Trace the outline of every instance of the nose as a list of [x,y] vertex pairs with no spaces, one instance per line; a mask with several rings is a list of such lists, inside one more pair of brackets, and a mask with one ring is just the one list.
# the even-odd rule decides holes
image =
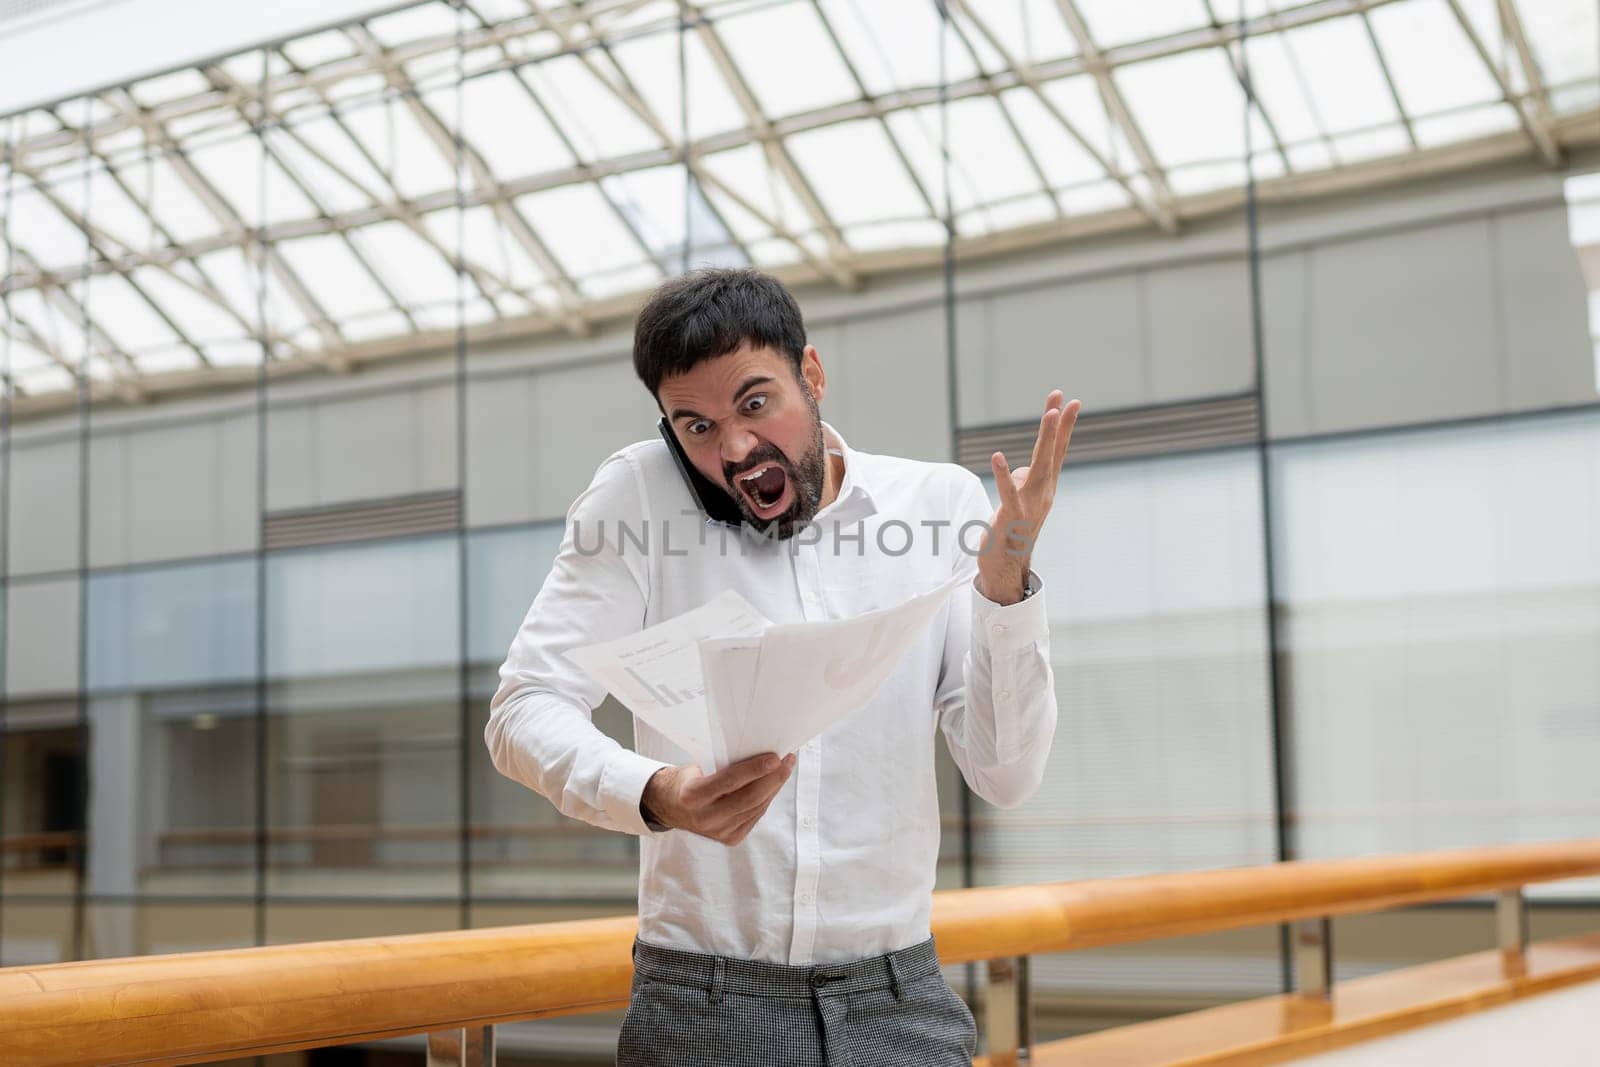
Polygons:
[[759,438],[747,429],[733,428],[723,435],[721,443],[722,458],[726,466],[737,468],[759,444]]

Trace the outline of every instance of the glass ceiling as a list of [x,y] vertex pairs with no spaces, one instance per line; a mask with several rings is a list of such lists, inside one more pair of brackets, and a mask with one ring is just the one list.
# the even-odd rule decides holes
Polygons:
[[[1401,174],[1524,153],[1557,167],[1567,147],[1600,142],[1600,28],[1595,0],[951,0],[946,27],[937,0],[436,0],[352,25],[0,119],[0,243],[5,269],[0,366],[21,411],[69,401],[81,375],[100,393],[128,399],[254,377],[260,364],[332,367],[451,343],[459,323],[475,338],[561,329],[579,336],[685,265],[753,263],[789,278],[854,286],[863,275],[937,260],[952,225],[958,250],[1136,226],[1177,234],[1186,219],[1236,204],[1250,173],[1274,196],[1390,180]],[[1245,68],[1259,101],[1246,123]]]

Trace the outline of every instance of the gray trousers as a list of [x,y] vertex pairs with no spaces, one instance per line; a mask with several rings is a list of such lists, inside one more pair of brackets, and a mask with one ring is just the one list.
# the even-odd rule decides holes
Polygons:
[[971,1067],[976,1045],[976,1026],[970,1010],[944,979],[931,938],[913,947],[840,965],[789,966],[673,950],[636,941],[633,949],[635,969],[630,1003],[619,1033],[618,1067],[922,1067]]

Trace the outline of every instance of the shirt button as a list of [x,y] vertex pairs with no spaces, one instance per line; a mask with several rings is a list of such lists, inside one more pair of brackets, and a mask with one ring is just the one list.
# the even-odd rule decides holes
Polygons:
[[1005,624],[997,623],[992,626],[992,631],[995,635],[1006,633],[1007,627]]
[[802,827],[806,829],[814,829],[816,826],[816,819],[809,815],[802,818]]
[[1010,691],[1007,689],[1001,689],[997,695],[998,699],[1002,701],[1010,700],[1011,695]]
[[804,905],[810,905],[813,901],[813,895],[809,892],[802,892],[799,896],[799,902]]
[[808,603],[813,605],[819,603],[819,598],[817,594],[809,590],[803,593],[803,599]]

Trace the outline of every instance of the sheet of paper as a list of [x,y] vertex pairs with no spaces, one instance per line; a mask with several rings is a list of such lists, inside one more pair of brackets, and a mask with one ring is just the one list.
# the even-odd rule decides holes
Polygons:
[[971,578],[958,576],[902,604],[848,619],[771,626],[762,634],[755,687],[739,742],[728,751],[731,761],[768,751],[785,755],[861,708],[894,670],[954,590]]
[[717,767],[727,766],[731,761],[728,753],[737,747],[752,702],[760,647],[759,637],[740,636],[700,641],[699,647],[708,705],[713,755]]
[[638,717],[686,751],[707,773],[716,766],[715,750],[698,645],[704,639],[716,637],[757,636],[769,625],[767,620],[741,596],[729,589],[699,608],[633,634],[608,642],[569,651],[566,656],[599,682]]
[[786,755],[864,705],[890,675],[953,591],[970,578],[957,576],[902,604],[848,619],[773,625],[733,590],[723,592],[702,607],[621,639],[567,652],[568,657],[609,690],[641,720],[681,747],[707,774],[764,751]]

